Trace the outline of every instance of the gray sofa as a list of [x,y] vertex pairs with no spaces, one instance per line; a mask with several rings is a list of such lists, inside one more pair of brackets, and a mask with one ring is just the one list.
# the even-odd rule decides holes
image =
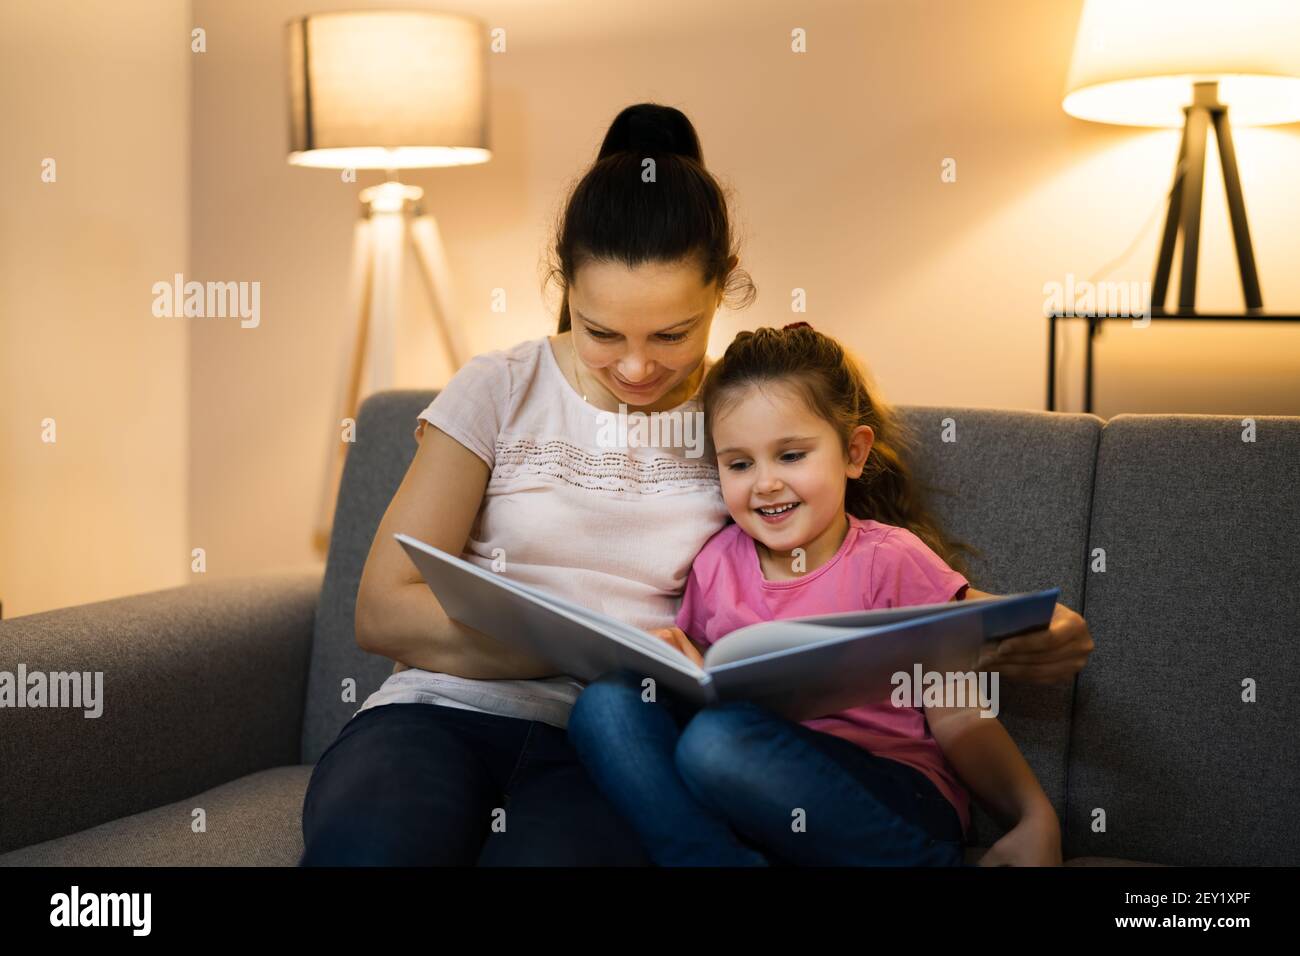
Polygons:
[[[970,576],[980,589],[1003,593],[1060,585],[1063,603],[1085,613],[1098,648],[1072,686],[1002,685],[1002,719],[1037,773],[1065,826],[1064,849],[1068,865],[1127,863],[1184,865],[1300,864],[1300,825],[1297,820],[1300,642],[1300,418],[1258,418],[1256,441],[1244,442],[1239,417],[1123,415],[1106,422],[1089,415],[957,408],[903,407],[920,438],[917,473],[937,490],[936,509],[952,533],[980,549]],[[360,702],[391,673],[392,662],[361,652],[353,642],[353,608],[359,577],[374,531],[414,452],[413,422],[433,393],[401,390],[367,400],[347,463],[325,574],[284,574],[204,583],[0,621],[0,671],[104,671],[104,710],[95,720],[68,709],[0,709],[0,862],[9,865],[294,865],[301,852],[300,810],[313,763],[359,705],[341,693],[350,678]],[[996,823],[977,808],[973,820],[972,861],[1000,834]],[[1243,701],[1243,682],[1255,682],[1256,702]],[[1104,548],[1105,571],[1091,569]],[[944,441],[945,419],[957,440]]]

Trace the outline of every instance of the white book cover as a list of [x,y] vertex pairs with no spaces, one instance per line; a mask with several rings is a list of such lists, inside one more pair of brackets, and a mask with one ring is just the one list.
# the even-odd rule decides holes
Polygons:
[[973,670],[982,644],[1047,627],[1059,597],[1059,588],[978,600],[813,616],[763,622],[734,631],[707,648],[701,668],[675,648],[639,628],[493,572],[401,533],[395,535],[450,618],[511,646],[555,663],[558,672],[587,682],[620,668],[651,678],[701,706],[722,700],[751,700],[793,720],[804,720],[887,699],[894,687],[894,674],[921,672],[962,673]]

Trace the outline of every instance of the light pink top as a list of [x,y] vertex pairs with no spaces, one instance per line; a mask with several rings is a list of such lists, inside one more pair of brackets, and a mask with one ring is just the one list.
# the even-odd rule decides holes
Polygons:
[[[733,523],[722,529],[707,543],[694,562],[676,624],[698,644],[707,645],[744,626],[766,621],[821,614],[946,602],[960,596],[968,586],[967,578],[950,568],[910,530],[849,516],[850,528],[834,557],[798,579],[768,581],[763,577],[754,541]],[[922,708],[896,707],[887,701],[804,721],[804,726],[846,739],[877,755],[914,767],[930,779],[956,809],[964,832],[969,826],[969,794],[930,733]]]

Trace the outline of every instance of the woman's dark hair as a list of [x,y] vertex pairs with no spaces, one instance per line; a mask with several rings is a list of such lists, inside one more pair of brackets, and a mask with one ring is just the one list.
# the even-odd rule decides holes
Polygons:
[[[690,121],[679,109],[643,102],[623,109],[610,125],[595,162],[574,187],[558,224],[555,240],[555,261],[546,278],[558,278],[564,291],[557,330],[563,333],[571,328],[568,291],[578,268],[587,261],[620,262],[633,269],[645,263],[677,262],[690,258],[699,263],[704,286],[722,279],[725,297],[740,293],[733,307],[745,307],[756,293],[749,275],[738,268],[728,273],[728,264],[735,251],[725,191],[704,165],[700,141]],[[647,159],[653,160],[653,178],[649,177]]]
[[861,477],[847,480],[845,510],[856,517],[907,528],[957,571],[967,574],[964,554],[978,554],[970,545],[949,539],[928,509],[924,492],[914,478],[910,462],[915,443],[907,427],[869,382],[866,372],[835,340],[805,324],[779,329],[767,327],[739,333],[719,361],[711,366],[702,385],[701,398],[710,435],[716,418],[750,387],[786,383],[796,388],[810,410],[834,427],[847,454],[849,436],[860,424],[870,426],[875,436]]

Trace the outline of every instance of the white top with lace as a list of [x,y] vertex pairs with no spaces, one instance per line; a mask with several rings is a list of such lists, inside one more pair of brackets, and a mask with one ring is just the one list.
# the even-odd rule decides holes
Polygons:
[[[546,337],[472,358],[418,417],[416,440],[429,422],[482,458],[492,473],[462,557],[488,569],[500,558],[507,576],[647,629],[672,626],[692,560],[703,545],[726,521],[712,446],[690,438],[703,433],[698,395],[662,414],[657,428],[629,417],[619,429],[614,416],[587,403],[563,376]],[[544,722],[563,728],[583,682],[566,676],[537,680],[475,680],[411,668],[394,674],[359,709],[400,702],[432,703]]]

